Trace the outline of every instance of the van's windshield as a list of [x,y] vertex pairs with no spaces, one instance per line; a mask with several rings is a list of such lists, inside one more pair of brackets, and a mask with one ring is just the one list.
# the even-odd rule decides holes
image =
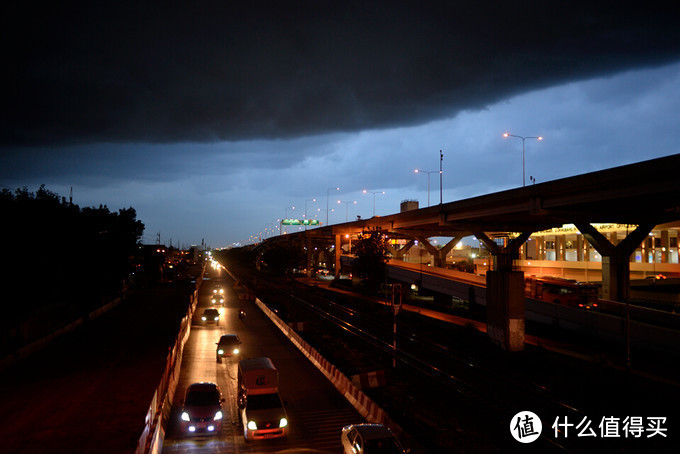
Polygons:
[[248,395],[247,400],[247,405],[248,409],[253,410],[267,409],[274,408],[278,408],[283,407],[279,395],[276,393],[269,393],[271,394]]

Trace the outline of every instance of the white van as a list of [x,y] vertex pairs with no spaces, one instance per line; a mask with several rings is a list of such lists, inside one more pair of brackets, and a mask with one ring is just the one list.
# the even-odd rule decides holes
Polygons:
[[238,393],[239,414],[245,439],[249,440],[285,437],[288,432],[288,419],[282,402],[278,392],[278,372],[270,358],[262,357],[242,360],[239,362],[238,375]]

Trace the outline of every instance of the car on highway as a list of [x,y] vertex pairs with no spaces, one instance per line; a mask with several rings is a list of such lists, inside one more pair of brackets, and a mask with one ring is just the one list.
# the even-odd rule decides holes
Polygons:
[[319,267],[315,269],[317,277],[318,276],[329,276],[331,271],[325,268],[323,268]]
[[269,357],[259,357],[246,359],[239,361],[237,379],[239,418],[243,430],[243,434],[246,441],[287,437],[289,432],[288,419],[284,404],[279,394],[278,385],[279,378],[277,369]]
[[218,310],[213,308],[208,308],[203,311],[201,318],[201,320],[207,324],[212,323],[218,323],[220,315]]
[[408,452],[402,446],[391,430],[386,426],[382,424],[373,424],[364,423],[350,425],[343,427],[341,434],[341,443],[344,454],[404,454]]
[[213,294],[219,294],[223,295],[224,293],[224,288],[219,284],[215,284],[213,287]]
[[222,404],[225,400],[217,384],[210,382],[198,382],[190,385],[186,391],[180,418],[181,422],[182,431],[186,433],[219,433],[222,427],[223,413]]
[[212,305],[213,304],[224,304],[224,296],[220,294],[213,294],[211,298]]
[[238,335],[232,334],[226,334],[221,336],[217,344],[216,353],[216,358],[217,362],[221,362],[221,359],[227,357],[231,357],[239,354],[241,341]]

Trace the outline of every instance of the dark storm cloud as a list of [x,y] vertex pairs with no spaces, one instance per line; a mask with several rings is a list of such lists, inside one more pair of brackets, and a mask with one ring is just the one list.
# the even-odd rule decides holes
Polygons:
[[19,2],[5,8],[2,31],[4,74],[0,146],[115,142],[144,142],[207,141],[297,137],[311,134],[417,124],[466,109],[475,109],[527,90],[632,68],[663,63],[680,59],[680,29],[668,3],[631,7],[621,2],[451,2],[362,2],[279,1],[269,2],[183,2],[175,8],[164,2],[153,5],[137,2],[74,2],[47,3]]

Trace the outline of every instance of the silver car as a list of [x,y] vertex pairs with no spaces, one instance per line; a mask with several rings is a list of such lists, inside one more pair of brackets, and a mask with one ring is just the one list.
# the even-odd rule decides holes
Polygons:
[[354,424],[343,427],[341,435],[341,441],[344,454],[404,454],[408,452],[402,446],[391,430],[387,426],[380,424],[365,424]]

